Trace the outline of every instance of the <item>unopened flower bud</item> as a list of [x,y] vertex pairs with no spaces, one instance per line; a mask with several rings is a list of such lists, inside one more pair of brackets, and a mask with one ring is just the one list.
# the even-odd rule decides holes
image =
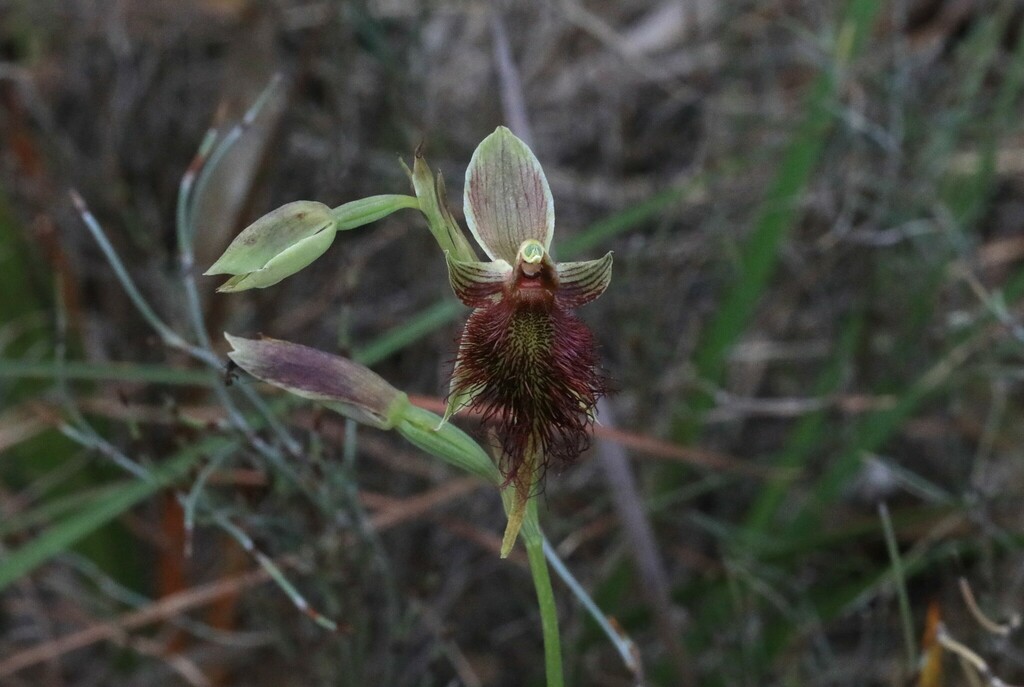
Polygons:
[[336,233],[336,223],[328,206],[314,201],[297,201],[288,204],[264,216],[242,231],[232,242],[221,257],[206,271],[206,275],[226,274],[235,275],[217,289],[222,293],[268,287],[301,270],[323,254],[330,247]]
[[256,378],[301,397],[317,401],[337,412],[358,422],[382,429],[392,428],[409,402],[405,395],[369,369],[348,359],[301,345],[274,339],[251,340],[224,334],[233,348],[227,355],[241,368]]
[[407,195],[380,195],[350,202],[333,209],[321,203],[312,201],[298,201],[287,204],[259,219],[240,233],[216,262],[206,271],[206,275],[226,274],[235,275],[217,289],[221,292],[232,292],[271,286],[302,270],[327,251],[337,232],[359,227],[382,218],[400,209],[420,207],[417,199]]

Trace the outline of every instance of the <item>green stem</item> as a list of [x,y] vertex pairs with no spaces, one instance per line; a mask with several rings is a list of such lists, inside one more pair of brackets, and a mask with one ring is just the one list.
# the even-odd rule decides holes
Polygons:
[[556,604],[543,548],[544,540],[539,527],[535,498],[529,498],[527,511],[522,533],[528,556],[531,573],[536,591],[541,618],[545,657],[546,683],[548,687],[564,687],[560,636]]

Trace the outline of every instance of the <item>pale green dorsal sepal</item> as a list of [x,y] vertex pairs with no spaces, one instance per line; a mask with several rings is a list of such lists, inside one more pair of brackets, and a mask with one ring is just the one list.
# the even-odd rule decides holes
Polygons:
[[539,162],[528,146],[505,127],[499,127],[483,140],[475,151],[466,172],[464,205],[467,224],[475,238],[491,259],[502,259],[511,264],[515,262],[520,247],[526,239],[534,239],[541,243],[545,250],[549,250],[554,230],[554,205],[549,185]]

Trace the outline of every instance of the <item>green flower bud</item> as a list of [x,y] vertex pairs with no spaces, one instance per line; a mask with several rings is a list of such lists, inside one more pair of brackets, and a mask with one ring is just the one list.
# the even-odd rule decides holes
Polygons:
[[273,339],[251,340],[224,334],[233,349],[228,355],[239,367],[258,379],[301,397],[313,400],[355,421],[381,429],[394,429],[412,444],[458,468],[475,475],[492,484],[499,485],[502,479],[496,466],[480,445],[456,426],[448,424],[438,430],[440,416],[410,404],[407,396],[367,368],[348,359],[301,345]]
[[337,232],[363,226],[404,208],[419,209],[418,199],[405,195],[379,195],[346,203],[332,210],[320,202],[306,201],[292,202],[264,216],[242,231],[229,246],[223,255],[206,271],[206,275],[227,274],[234,275],[217,290],[221,292],[231,292],[271,286],[303,269],[326,252],[332,243]]
[[223,293],[271,286],[306,267],[325,252],[332,243],[337,230],[336,222],[329,207],[321,203],[310,201],[297,201],[288,204],[264,216],[242,231],[232,242],[221,257],[206,271],[205,275],[228,274],[235,275],[217,289]]

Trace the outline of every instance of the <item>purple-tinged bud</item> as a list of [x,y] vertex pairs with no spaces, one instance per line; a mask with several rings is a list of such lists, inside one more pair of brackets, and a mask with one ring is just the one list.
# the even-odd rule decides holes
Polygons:
[[305,346],[274,339],[246,339],[224,334],[234,350],[227,354],[238,366],[256,378],[301,397],[317,401],[358,422],[382,429],[392,428],[408,403],[406,395],[393,387],[378,375],[367,368],[350,360]]

